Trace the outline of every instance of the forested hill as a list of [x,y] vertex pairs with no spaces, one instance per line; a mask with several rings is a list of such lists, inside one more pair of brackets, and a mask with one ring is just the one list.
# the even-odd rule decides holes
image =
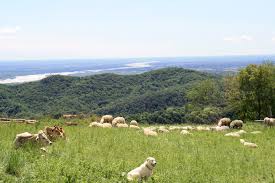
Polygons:
[[105,74],[95,75],[87,77],[52,76],[37,82],[27,83],[19,85],[10,86],[4,85],[0,85],[0,116],[35,117],[46,115],[55,115],[67,113],[94,113],[99,115],[104,114],[108,114],[130,116],[147,113],[151,113],[165,110],[170,107],[183,107],[185,103],[185,92],[187,88],[191,86],[194,82],[212,78],[216,78],[216,76],[191,70],[179,68],[166,68],[152,71],[137,75],[127,75]]

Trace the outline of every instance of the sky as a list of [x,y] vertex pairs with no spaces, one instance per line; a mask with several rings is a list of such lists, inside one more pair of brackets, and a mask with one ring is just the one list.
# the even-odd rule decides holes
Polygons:
[[120,58],[153,57],[200,56],[231,55],[242,55],[275,54],[275,0],[162,0],[47,0],[0,0],[0,60],[50,59],[101,58]]

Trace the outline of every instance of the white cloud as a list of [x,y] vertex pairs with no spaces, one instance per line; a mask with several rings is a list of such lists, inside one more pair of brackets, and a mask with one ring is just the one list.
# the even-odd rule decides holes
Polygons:
[[251,36],[247,35],[242,35],[241,37],[240,35],[240,40],[247,41],[252,41],[253,39]]
[[236,36],[224,37],[223,40],[229,42],[247,42],[255,40],[253,39],[254,38],[248,35],[242,35],[240,36]]
[[21,31],[21,27],[20,26],[16,26],[14,27],[0,27],[0,34],[14,34],[18,32],[20,29]]

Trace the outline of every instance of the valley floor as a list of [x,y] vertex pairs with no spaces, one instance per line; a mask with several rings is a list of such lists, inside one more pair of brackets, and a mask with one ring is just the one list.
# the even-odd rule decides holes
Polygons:
[[117,129],[89,128],[88,125],[65,127],[67,140],[60,140],[56,142],[48,148],[48,153],[43,152],[33,146],[15,150],[12,143],[16,134],[27,131],[35,134],[40,129],[44,129],[45,123],[41,123],[36,125],[14,124],[0,124],[0,182],[54,182],[58,183],[67,182],[97,182],[102,183],[127,182],[124,174],[143,163],[146,158],[150,156],[156,158],[157,164],[152,177],[147,182],[165,183],[204,182],[219,183],[223,182],[230,183],[241,183],[274,182],[275,158],[275,128],[267,128],[257,124],[247,123],[243,129],[249,132],[256,130],[264,132],[260,134],[243,133],[241,138],[258,144],[258,148],[253,149],[245,147],[240,143],[239,138],[233,137],[224,137],[225,132],[199,131],[193,131],[193,135],[187,136],[180,135],[180,131],[175,131],[165,134],[160,134],[156,137],[148,137],[144,135],[142,131],[138,131],[133,129]]

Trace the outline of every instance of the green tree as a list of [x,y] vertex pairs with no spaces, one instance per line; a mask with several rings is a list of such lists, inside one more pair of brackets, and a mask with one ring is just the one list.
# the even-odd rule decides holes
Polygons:
[[274,88],[275,82],[275,76],[274,65],[270,63],[265,63],[261,65],[248,65],[246,68],[242,69],[237,77],[239,84],[241,104],[242,108],[246,113],[246,117],[253,119],[258,118],[258,119],[262,118],[266,116],[271,116],[274,110],[274,106],[275,92]]

